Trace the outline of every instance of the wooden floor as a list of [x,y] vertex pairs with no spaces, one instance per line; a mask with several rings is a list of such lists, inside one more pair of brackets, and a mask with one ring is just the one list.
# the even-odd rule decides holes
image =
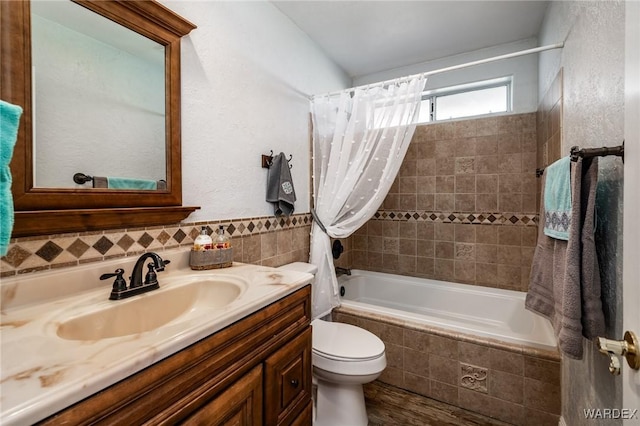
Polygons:
[[453,406],[376,381],[364,386],[366,405],[369,421],[369,426],[472,426],[505,426],[509,424]]

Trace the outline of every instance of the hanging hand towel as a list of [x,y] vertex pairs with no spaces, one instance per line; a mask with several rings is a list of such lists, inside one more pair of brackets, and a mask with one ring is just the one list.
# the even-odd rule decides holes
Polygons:
[[[579,159],[571,171],[572,181],[571,224],[567,241],[548,237],[543,230],[546,218],[543,201],[541,205],[538,240],[533,259],[529,287],[525,303],[527,309],[542,315],[551,321],[558,343],[559,350],[565,355],[574,359],[581,359],[583,355],[583,337],[590,339],[603,335],[605,330],[604,313],[602,308],[600,279],[594,235],[595,215],[595,203],[598,169],[598,158],[591,159]],[[548,187],[543,183],[543,192]],[[548,178],[545,172],[544,179]]]
[[0,100],[0,256],[6,255],[13,228],[14,220],[14,213],[13,200],[11,191],[12,177],[9,167],[13,154],[14,147],[16,142],[20,118],[22,113],[22,108]]
[[571,188],[570,165],[570,157],[567,156],[555,162],[546,168],[545,173],[544,205],[545,209],[544,234],[550,237],[566,241],[569,237],[569,231],[571,224]]
[[153,180],[143,179],[128,178],[118,177],[107,177],[107,187],[114,189],[129,189],[152,190],[157,190],[157,181]]
[[107,188],[114,189],[124,189],[157,190],[157,181],[153,180],[143,179],[128,178],[118,177],[107,177]]
[[93,176],[93,188],[129,189],[160,190],[167,190],[167,185],[165,180],[161,180],[155,181],[139,179],[121,178],[111,178],[99,176]]
[[273,158],[272,163],[268,170],[267,180],[266,201],[274,204],[274,212],[276,216],[280,215],[284,215],[288,216],[294,212],[294,204],[296,197],[290,171],[289,164],[284,153],[282,152]]

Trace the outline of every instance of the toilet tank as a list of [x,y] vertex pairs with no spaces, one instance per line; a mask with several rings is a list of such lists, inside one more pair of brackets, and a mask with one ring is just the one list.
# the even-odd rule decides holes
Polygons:
[[292,263],[286,264],[279,267],[277,269],[293,271],[300,272],[305,272],[314,275],[316,274],[318,268],[314,265],[309,263],[301,262],[294,262]]

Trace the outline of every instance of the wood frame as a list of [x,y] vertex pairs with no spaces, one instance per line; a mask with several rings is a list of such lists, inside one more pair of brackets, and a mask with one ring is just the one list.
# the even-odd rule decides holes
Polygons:
[[21,106],[23,111],[13,156],[10,166],[13,177],[12,189],[15,213],[13,237],[140,226],[162,225],[179,222],[199,207],[182,207],[181,142],[180,115],[181,98],[180,91],[180,39],[197,27],[154,0],[129,1],[117,0],[73,0],[74,2],[149,38],[165,46],[166,148],[167,189],[155,191],[92,189],[33,188],[32,139],[31,44],[30,1],[0,1],[1,22],[0,43],[2,61],[0,75],[0,99]]

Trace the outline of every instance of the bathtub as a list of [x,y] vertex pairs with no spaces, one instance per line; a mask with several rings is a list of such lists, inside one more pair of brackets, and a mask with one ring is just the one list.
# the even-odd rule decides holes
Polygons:
[[[513,291],[357,270],[352,270],[352,276],[339,276],[339,283],[344,289],[343,304],[332,312],[332,320],[359,326],[377,335],[385,344],[387,367],[377,381],[515,425],[532,424],[543,426],[558,426],[561,408],[561,384],[560,357],[550,322],[524,309],[525,293]],[[393,392],[379,386],[369,392],[365,384],[365,393],[376,400],[394,396]]]
[[525,310],[525,293],[521,292],[382,273],[359,270],[352,270],[352,275],[341,275],[338,279],[342,294],[341,301],[343,311],[353,311],[394,320],[390,322],[444,330],[448,334],[461,334],[469,336],[469,340],[479,339],[484,340],[489,339],[509,345],[520,345],[545,350],[556,351],[556,343],[552,327],[549,320]]

